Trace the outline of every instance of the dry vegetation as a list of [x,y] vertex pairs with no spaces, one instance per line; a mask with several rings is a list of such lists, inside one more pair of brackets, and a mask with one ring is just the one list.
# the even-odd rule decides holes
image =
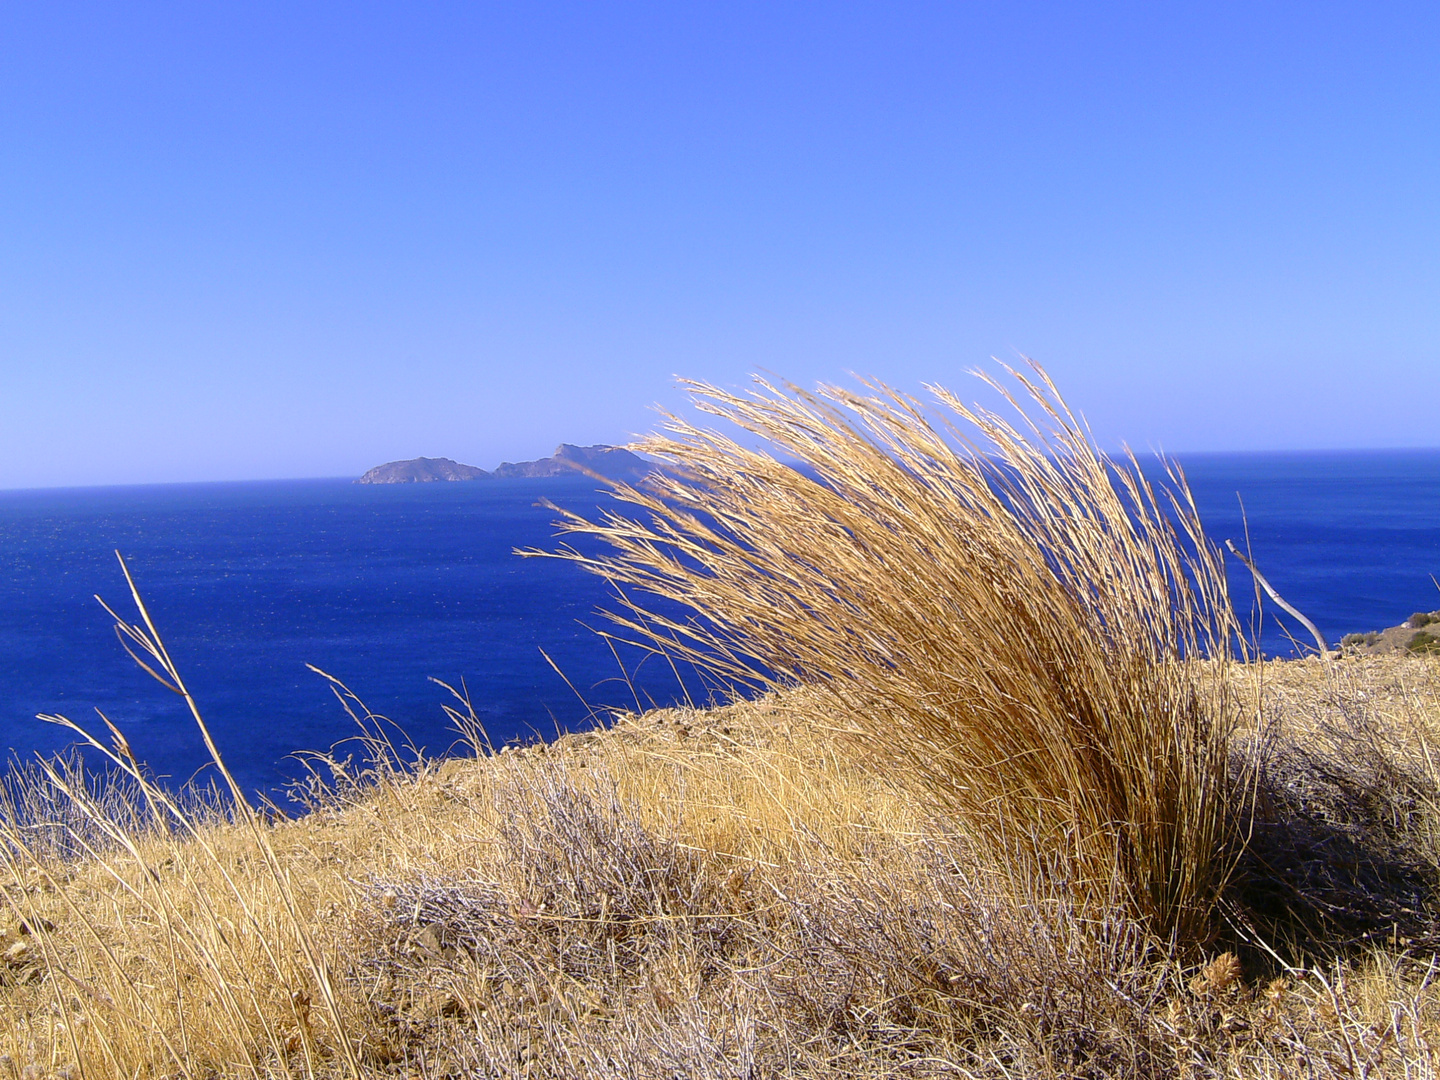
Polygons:
[[[1211,553],[1177,536],[1143,486],[1124,484],[1057,407],[1058,456],[1033,455],[989,418],[972,416],[1010,470],[975,471],[898,398],[820,400],[774,393],[750,422],[773,421],[785,399],[810,412],[783,414],[810,465],[850,461],[815,485],[717,438],[682,429],[667,448],[708,483],[748,497],[712,499],[693,517],[680,479],[637,523],[603,522],[621,559],[600,569],[691,602],[708,621],[670,625],[630,608],[629,622],[678,648],[722,649],[731,675],[766,684],[753,702],[619,717],[607,731],[403,769],[376,723],[351,699],[375,760],[364,775],[337,773],[311,788],[312,812],[296,821],[255,813],[224,791],[180,805],[148,783],[122,740],[112,750],[118,782],[53,765],[13,778],[0,824],[0,892],[10,921],[0,944],[0,1077],[91,1076],[904,1077],[1434,1076],[1440,1028],[1434,889],[1440,867],[1440,778],[1430,745],[1440,727],[1440,661],[1415,655],[1246,665],[1226,655],[1229,610]],[[144,617],[128,640],[178,693],[185,689]]]
[[[153,836],[85,860],[12,858],[3,891],[12,915],[0,992],[0,1066],[27,1077],[346,1073],[342,1036],[364,1075],[629,1076],[1432,1076],[1440,1013],[1430,965],[1437,790],[1423,747],[1440,722],[1440,665],[1423,658],[1272,664],[1242,673],[1247,693],[1263,677],[1268,779],[1290,797],[1287,838],[1270,838],[1268,877],[1238,874],[1214,943],[1188,960],[1120,911],[1089,917],[1053,882],[1017,896],[1011,875],[986,870],[963,835],[822,730],[815,696],[802,690],[711,711],[678,710],[621,719],[609,732],[374,777],[375,783],[265,832],[283,873],[277,882],[250,828],[211,820],[197,840]],[[1255,878],[1331,920],[1328,939],[1308,918],[1285,920],[1268,943],[1304,972],[1287,969],[1253,941],[1257,923],[1277,910]],[[336,994],[338,1023],[328,1015],[289,909],[308,933]]]
[[[1030,435],[996,413],[966,407],[945,390],[934,391],[945,413],[933,421],[914,400],[878,386],[868,397],[831,387],[814,394],[764,384],[748,398],[698,384],[692,387],[700,407],[764,442],[760,450],[679,420],[640,447],[677,470],[618,495],[643,513],[592,522],[569,515],[565,529],[605,540],[614,553],[594,559],[571,549],[566,557],[640,594],[616,620],[644,643],[754,687],[807,686],[824,701],[819,712],[838,737],[860,744],[881,767],[960,822],[984,863],[1013,875],[1021,892],[1035,879],[1062,880],[1087,907],[1115,906],[1186,944],[1204,936],[1231,838],[1229,738],[1239,716],[1223,674],[1236,630],[1220,554],[1206,543],[1182,483],[1173,498],[1154,492],[1133,462],[1116,463],[1101,455],[1037,367],[1038,383],[1013,372],[1038,423],[996,382]],[[677,602],[700,618],[676,619],[644,606],[647,594]],[[802,462],[807,474],[777,460],[775,452]]]

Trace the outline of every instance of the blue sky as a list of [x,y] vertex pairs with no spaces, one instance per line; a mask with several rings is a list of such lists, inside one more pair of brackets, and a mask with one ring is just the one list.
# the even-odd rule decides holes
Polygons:
[[1440,445],[1440,9],[1434,5],[965,3],[947,4],[84,4],[54,0],[0,7],[0,487],[356,474],[387,459],[440,454],[483,466],[547,454],[557,442],[614,442],[653,426],[652,404],[678,405],[674,374],[738,384],[759,368],[808,384],[860,371],[911,389],[934,380],[968,392],[966,369],[1025,352],[1045,364],[1104,441],[1177,450]]

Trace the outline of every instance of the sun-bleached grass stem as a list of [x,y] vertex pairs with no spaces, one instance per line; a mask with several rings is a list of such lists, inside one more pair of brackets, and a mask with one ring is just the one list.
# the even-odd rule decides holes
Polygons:
[[1331,657],[1332,653],[1325,638],[1314,623],[1300,611],[1281,597],[1266,578],[1259,571],[1251,558],[1239,550],[1231,539],[1225,539],[1225,546],[1250,572],[1258,584],[1276,604],[1302,624],[1311,634],[1315,641],[1319,655],[1326,660]]
[[[349,1076],[360,1077],[360,1067],[341,1012],[329,968],[314,941],[306,919],[299,912],[292,885],[273,848],[265,824],[226,765],[195,700],[169,654],[122,555],[115,552],[143,626],[123,619],[101,597],[95,597],[115,621],[115,633],[132,658],[162,685],[183,698],[209,752],[230,793],[233,818],[249,833],[274,885],[313,982],[328,1015]],[[114,742],[109,748],[76,723],[61,716],[42,716],[73,731],[138,784],[155,820],[174,822],[206,851],[251,924],[277,978],[284,980],[284,966],[268,942],[265,930],[240,889],[176,800],[149,779],[118,728],[101,714]],[[144,866],[135,840],[121,830],[109,829],[112,839]],[[61,790],[65,790],[63,778],[51,767],[46,775]],[[308,1038],[304,1044],[308,1073],[314,1075]],[[169,923],[177,915],[170,910],[155,913]],[[308,999],[303,990],[295,991],[294,1000]],[[104,817],[96,815],[96,825],[105,829]],[[223,932],[216,939],[225,942]]]

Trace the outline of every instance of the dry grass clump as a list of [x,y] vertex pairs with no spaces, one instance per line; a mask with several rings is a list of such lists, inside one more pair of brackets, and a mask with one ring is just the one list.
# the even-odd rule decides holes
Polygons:
[[863,741],[881,767],[897,770],[964,826],[991,866],[1010,867],[1023,883],[1042,871],[1060,874],[1077,894],[1125,904],[1161,934],[1203,941],[1230,841],[1228,742],[1236,715],[1219,678],[1235,629],[1219,553],[1205,541],[1181,476],[1172,495],[1156,494],[1134,463],[1103,456],[1037,367],[1037,381],[1011,372],[1042,420],[1023,431],[993,412],[967,407],[942,388],[932,392],[950,419],[933,419],[911,398],[879,386],[867,397],[829,386],[814,394],[763,384],[747,397],[692,383],[698,407],[764,441],[761,450],[672,418],[668,432],[636,446],[675,468],[616,494],[640,515],[565,519],[565,530],[608,541],[610,555],[561,554],[616,583],[682,605],[694,618],[664,615],[637,596],[618,621],[640,639],[746,684],[811,687],[832,730]]
[[[282,865],[262,816],[251,807],[224,763],[192,696],[167,652],[122,558],[121,565],[141,622],[132,624],[115,615],[117,636],[139,665],[185,702],[227,788],[223,805],[173,794],[154,782],[117,727],[101,715],[113,741],[108,747],[64,717],[43,717],[70,728],[123,779],[96,789],[82,769],[41,759],[41,777],[15,777],[0,825],[0,856],[11,882],[3,897],[18,921],[9,933],[20,937],[6,954],[10,983],[28,984],[43,965],[54,1001],[48,1011],[21,1010],[14,1033],[29,1056],[48,1042],[52,1062],[62,1039],[78,1064],[105,1062],[116,1074],[139,1075],[159,1067],[190,1077],[194,1066],[191,1032],[198,1016],[209,1016],[205,1054],[255,1070],[334,1053],[355,1075],[358,1067],[331,976],[332,965],[313,932],[314,915]],[[116,909],[115,933],[107,938],[76,898],[97,892]],[[289,1032],[275,1022],[287,1007],[294,1024]],[[48,820],[42,811],[47,801],[60,809]],[[67,847],[87,857],[67,862]],[[68,924],[73,932],[62,938],[56,928]]]

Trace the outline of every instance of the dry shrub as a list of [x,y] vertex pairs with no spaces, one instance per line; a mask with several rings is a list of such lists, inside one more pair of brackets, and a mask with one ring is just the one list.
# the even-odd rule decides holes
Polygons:
[[[527,1076],[616,1075],[654,1076],[883,1075],[901,1061],[909,1075],[953,1075],[962,1061],[989,1073],[997,1063],[1027,1066],[1027,1075],[1140,1076],[1154,1073],[1153,1020],[1169,971],[1150,961],[1151,938],[1118,911],[1096,924],[1059,894],[1019,898],[965,867],[963,840],[938,835],[909,846],[886,840],[857,863],[815,843],[785,870],[739,865],[655,835],[626,810],[603,773],[578,784],[571,771],[542,767],[516,774],[496,790],[497,842],[482,870],[443,879],[422,874],[372,880],[368,886],[369,976],[393,1008],[391,1056],[405,1058],[425,1047],[449,1046],[448,1067]],[[478,1031],[474,1041],[445,1039],[446,1029]]]
[[[445,884],[421,879],[392,886],[388,903],[443,949],[457,947],[498,964],[498,977],[515,977],[506,967],[517,956],[561,979],[592,980],[598,967],[641,980],[656,949],[667,949],[681,930],[692,946],[707,942],[697,955],[716,956],[725,952],[728,924],[713,918],[737,892],[714,874],[711,857],[654,835],[620,805],[612,783],[599,790],[577,786],[562,769],[553,768],[530,772],[496,791],[495,854],[508,873],[503,889],[476,879]],[[511,947],[517,935],[528,943],[521,951]]]
[[[113,834],[117,829],[134,835],[149,832],[156,824],[148,813],[142,793],[128,775],[116,769],[88,770],[83,754],[73,749],[44,763],[12,759],[0,782],[0,844],[10,835],[23,836],[23,846],[45,865],[55,865],[114,849]],[[203,815],[203,800],[191,796],[187,808],[198,817]],[[92,814],[81,808],[87,805],[98,809],[106,827],[100,827]],[[81,793],[79,801],[71,792]]]
[[673,617],[633,593],[618,621],[641,640],[750,686],[807,685],[823,697],[829,721],[961,821],[992,865],[1012,868],[1019,886],[1052,865],[1078,894],[1108,903],[1118,880],[1127,909],[1161,934],[1203,940],[1229,840],[1227,745],[1234,717],[1217,662],[1228,658],[1234,625],[1219,553],[1207,543],[1179,473],[1173,497],[1155,492],[1134,463],[1103,456],[1038,367],[1033,380],[1011,372],[1042,419],[1029,428],[933,389],[949,419],[933,419],[914,399],[877,385],[867,397],[830,386],[813,393],[761,383],[748,397],[690,383],[698,407],[762,440],[762,450],[671,417],[667,432],[633,447],[672,466],[640,487],[618,486],[615,493],[641,516],[565,517],[563,530],[608,541],[613,554],[558,553],[625,587],[680,603],[698,617]]

